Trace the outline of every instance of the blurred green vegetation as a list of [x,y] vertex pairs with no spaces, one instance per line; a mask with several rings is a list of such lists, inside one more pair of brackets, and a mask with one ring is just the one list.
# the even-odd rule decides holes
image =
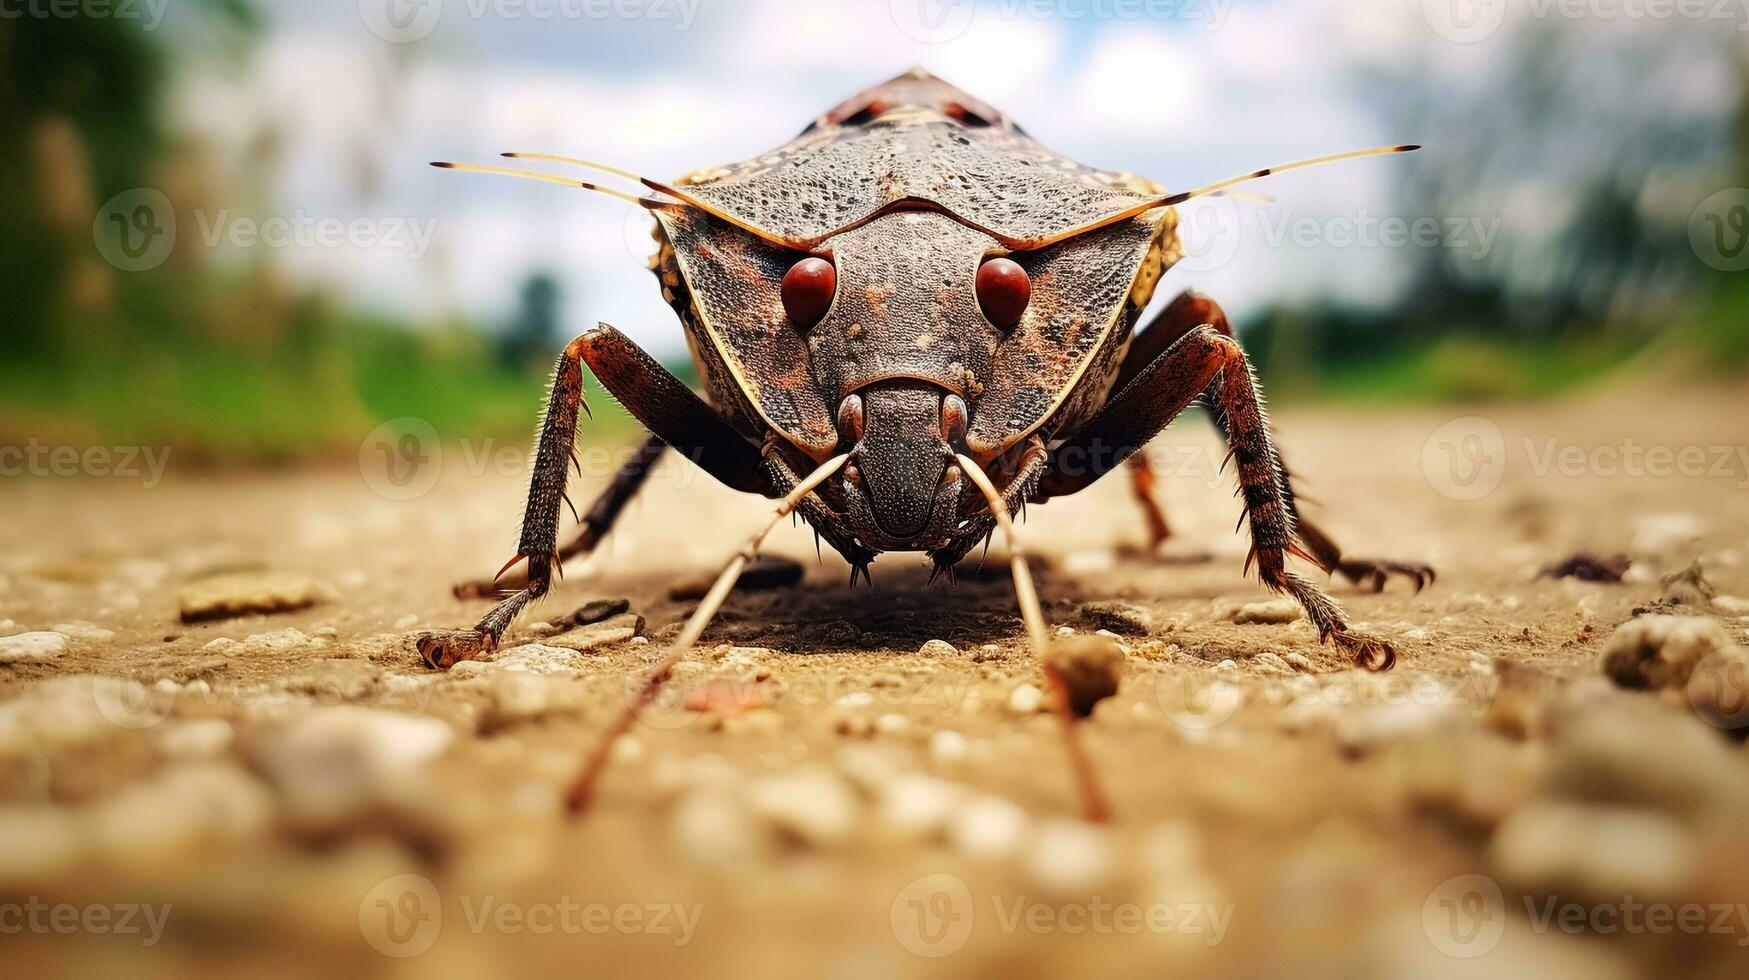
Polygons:
[[[258,462],[355,452],[360,439],[381,420],[403,416],[423,417],[448,437],[530,437],[557,340],[555,287],[549,277],[532,276],[513,326],[500,337],[468,323],[416,324],[350,310],[340,298],[288,288],[269,262],[221,269],[197,249],[180,252],[148,274],[120,273],[94,255],[91,222],[101,201],[139,186],[169,189],[180,211],[199,204],[211,183],[261,184],[260,175],[218,175],[200,147],[181,144],[162,118],[172,61],[158,40],[119,18],[23,18],[0,20],[0,131],[13,136],[0,142],[0,308],[7,310],[0,342],[0,442],[174,445],[186,460]],[[201,0],[179,39],[179,53],[221,65],[245,63],[260,23],[247,0]],[[597,390],[591,432],[600,439],[625,438],[632,423]],[[251,160],[270,169],[272,133]]]

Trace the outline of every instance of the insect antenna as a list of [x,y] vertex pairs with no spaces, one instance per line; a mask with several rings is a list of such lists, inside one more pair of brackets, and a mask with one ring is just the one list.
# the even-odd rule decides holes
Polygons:
[[1009,546],[1012,575],[1018,603],[1034,654],[1039,661],[1052,694],[1054,709],[1060,720],[1071,769],[1079,787],[1084,816],[1089,822],[1102,823],[1109,819],[1110,810],[1091,764],[1080,741],[1077,720],[1070,705],[1067,683],[1048,657],[1049,634],[1027,561],[1002,497],[979,464],[966,455],[956,454],[959,464],[985,497],[991,514],[1002,531]]
[[1157,208],[1175,206],[1195,198],[1214,195],[1243,199],[1256,197],[1249,192],[1228,190],[1236,185],[1274,174],[1340,161],[1408,152],[1421,149],[1418,143],[1364,149],[1300,160],[1254,171],[1189,190],[1158,197],[1102,217],[1090,224],[1063,231],[1043,240],[1026,243],[1026,247],[1033,248],[1051,244],[1134,217]]
[[756,555],[762,542],[779,521],[793,512],[804,498],[849,461],[849,453],[828,460],[799,482],[782,500],[744,548],[729,561],[690,617],[667,654],[646,676],[636,694],[603,736],[601,742],[585,762],[567,797],[567,805],[574,814],[583,811],[592,799],[595,785],[607,764],[617,740],[629,730],[642,708],[654,700],[660,689],[711,621],[746,567]]
[[640,175],[614,166],[584,159],[562,155],[542,153],[513,151],[500,154],[503,158],[536,160],[577,166],[615,175],[637,183],[642,183],[643,179]]
[[1230,187],[1277,173],[1346,160],[1408,152],[1420,149],[1420,144],[1404,144],[1351,151],[1301,160],[1262,169],[1190,190],[1167,196],[1152,203],[1148,207],[1172,206],[1197,197],[1223,192]]
[[546,182],[568,187],[596,191],[644,208],[659,206],[659,202],[654,202],[620,190],[581,180],[533,171],[489,165],[460,163],[444,161],[432,161],[431,166],[455,171],[509,176]]

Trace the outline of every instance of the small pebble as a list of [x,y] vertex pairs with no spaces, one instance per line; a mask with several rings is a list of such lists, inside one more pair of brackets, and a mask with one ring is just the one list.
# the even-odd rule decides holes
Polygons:
[[1012,801],[994,795],[982,795],[969,800],[951,816],[948,828],[950,840],[958,851],[967,857],[983,860],[999,860],[1015,853],[1021,845],[1028,826],[1028,818],[1024,810]]
[[1337,743],[1344,751],[1357,755],[1382,748],[1392,743],[1433,734],[1457,721],[1457,713],[1450,704],[1404,701],[1397,703],[1372,705],[1349,710],[1339,719],[1335,734]]
[[957,648],[947,641],[940,639],[931,639],[921,645],[918,652],[923,655],[939,657],[952,657],[958,654]]
[[267,572],[253,572],[220,575],[191,582],[183,587],[180,598],[181,620],[186,623],[228,618],[250,614],[287,612],[307,608],[332,597],[334,590],[319,581],[306,576]]
[[67,650],[68,638],[60,632],[37,631],[17,634],[0,638],[0,663],[43,662],[58,658]]
[[1096,636],[1062,638],[1050,646],[1047,657],[1067,687],[1071,709],[1080,717],[1090,716],[1098,702],[1117,693],[1124,664],[1124,653],[1112,638]]
[[1027,844],[1024,865],[1029,876],[1041,887],[1055,892],[1086,893],[1098,888],[1110,878],[1115,858],[1114,849],[1108,831],[1085,822],[1058,818],[1040,824]]
[[1601,671],[1619,686],[1636,689],[1658,689],[1686,684],[1696,665],[1709,655],[1734,645],[1730,636],[1714,621],[1705,617],[1644,615],[1622,624],[1611,637],[1599,659]]
[[1293,622],[1301,617],[1302,610],[1296,602],[1284,599],[1280,600],[1246,603],[1227,611],[1226,616],[1231,622],[1238,624],[1284,624]]
[[686,792],[675,805],[670,822],[671,835],[680,853],[697,865],[708,868],[718,868],[746,862],[756,856],[760,848],[758,827],[747,807],[731,794],[719,789],[694,788]]
[[832,847],[847,842],[856,829],[859,816],[859,803],[849,784],[836,774],[826,770],[804,771],[760,777],[747,786],[747,794],[752,811],[781,835],[818,848]]
[[875,719],[874,728],[877,733],[887,735],[895,735],[903,733],[909,729],[910,723],[906,716],[896,713],[885,713]]
[[351,705],[310,708],[262,735],[249,748],[255,766],[278,790],[292,821],[314,828],[335,828],[350,820],[400,778],[415,771],[448,749],[454,734],[443,721]]
[[98,642],[110,640],[116,635],[113,631],[87,622],[69,622],[54,625],[53,630],[63,634],[73,639]]
[[945,729],[934,732],[930,737],[928,745],[931,756],[939,762],[946,763],[953,763],[964,759],[968,750],[968,743],[964,735],[956,731]]
[[1489,850],[1489,860],[1503,880],[1531,892],[1567,894],[1600,902],[1619,902],[1626,896],[1647,900],[1680,898],[1700,867],[1701,854],[1686,830],[1675,819],[1649,810],[1540,801],[1515,810],[1497,829]]
[[1029,683],[1020,685],[1011,692],[1007,702],[1007,710],[1016,715],[1032,715],[1042,710],[1045,702],[1044,693],[1036,686]]
[[154,734],[160,751],[173,758],[186,759],[204,758],[218,755],[229,750],[233,742],[234,735],[231,723],[222,719],[211,718],[181,722],[165,726]]
[[878,817],[884,826],[901,838],[909,840],[925,840],[942,833],[965,792],[962,788],[945,780],[910,772],[899,777],[882,788],[877,809]]
[[594,624],[628,612],[630,608],[630,600],[625,598],[593,600],[579,608],[571,615],[570,620],[574,625],[585,626]]

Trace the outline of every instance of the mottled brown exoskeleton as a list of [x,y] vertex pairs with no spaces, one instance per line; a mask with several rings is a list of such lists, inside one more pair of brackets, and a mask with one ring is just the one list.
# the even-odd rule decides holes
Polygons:
[[[926,551],[939,570],[950,570],[1022,505],[1079,492],[1129,459],[1155,541],[1167,535],[1140,449],[1194,401],[1206,401],[1231,447],[1252,543],[1249,560],[1265,587],[1297,599],[1321,636],[1372,669],[1388,668],[1396,656],[1388,643],[1350,631],[1339,606],[1314,583],[1287,570],[1289,555],[1380,589],[1388,573],[1405,574],[1419,587],[1432,576],[1424,566],[1350,560],[1299,514],[1244,352],[1216,304],[1187,291],[1136,330],[1163,274],[1181,255],[1174,204],[1269,171],[1178,194],[1134,175],[1091,169],[1046,150],[994,108],[917,69],[831,108],[790,143],[758,158],[662,183],[582,160],[539,154],[505,154],[592,167],[642,182],[643,197],[553,175],[462,165],[615,193],[650,210],[658,224],[654,271],[680,319],[706,391],[697,395],[614,328],[603,324],[572,341],[559,359],[536,457],[517,560],[527,561],[526,577],[472,630],[423,636],[418,649],[438,669],[492,651],[517,613],[547,592],[560,562],[593,549],[664,450],[673,447],[728,487],[782,499],[771,520],[797,512],[852,565],[852,581],[882,551]],[[653,435],[588,513],[578,539],[560,548],[558,523],[578,421],[584,365]],[[771,524],[728,567],[646,687],[648,697],[699,635]],[[1016,584],[1029,633],[1040,653],[1048,639],[1024,560],[1010,535]],[[1391,147],[1288,165],[1409,149]],[[584,799],[600,754],[574,800]]]

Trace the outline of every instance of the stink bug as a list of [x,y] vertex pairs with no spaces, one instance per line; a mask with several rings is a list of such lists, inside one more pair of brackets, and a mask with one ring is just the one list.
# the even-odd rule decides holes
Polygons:
[[[862,575],[881,551],[922,551],[947,572],[1000,526],[1007,534],[1022,615],[1036,653],[1045,653],[1047,628],[1009,517],[1021,505],[1076,493],[1127,461],[1157,539],[1167,534],[1140,449],[1193,401],[1206,400],[1232,449],[1252,543],[1249,559],[1265,587],[1297,599],[1320,634],[1366,667],[1385,670],[1396,658],[1389,643],[1350,631],[1336,601],[1285,566],[1290,555],[1380,589],[1388,573],[1407,575],[1419,589],[1433,574],[1425,566],[1348,560],[1325,534],[1300,518],[1245,354],[1216,304],[1186,292],[1137,331],[1162,274],[1181,256],[1174,205],[1273,172],[1269,169],[1177,194],[1135,175],[1090,169],[1043,148],[999,111],[920,70],[912,70],[830,109],[790,143],[760,157],[663,183],[586,161],[544,154],[505,154],[596,169],[642,185],[635,194],[548,173],[459,164],[436,166],[517,175],[609,193],[650,210],[658,224],[653,270],[683,325],[706,392],[696,394],[605,323],[573,340],[560,356],[539,442],[518,554],[503,571],[526,559],[519,585],[471,630],[423,635],[417,645],[427,664],[439,669],[493,651],[516,614],[546,593],[561,562],[594,548],[666,447],[675,448],[727,486],[780,500],[770,520],[730,562],[643,689],[647,699],[702,632],[773,524],[797,512]],[[558,546],[558,520],[576,435],[584,365],[653,434],[588,513],[576,541]],[[1074,733],[1061,680],[1046,666],[1073,751]],[[1308,160],[1275,170],[1415,148],[1400,145]],[[580,807],[606,753],[603,746],[572,796]],[[1104,809],[1076,754],[1090,816]]]

